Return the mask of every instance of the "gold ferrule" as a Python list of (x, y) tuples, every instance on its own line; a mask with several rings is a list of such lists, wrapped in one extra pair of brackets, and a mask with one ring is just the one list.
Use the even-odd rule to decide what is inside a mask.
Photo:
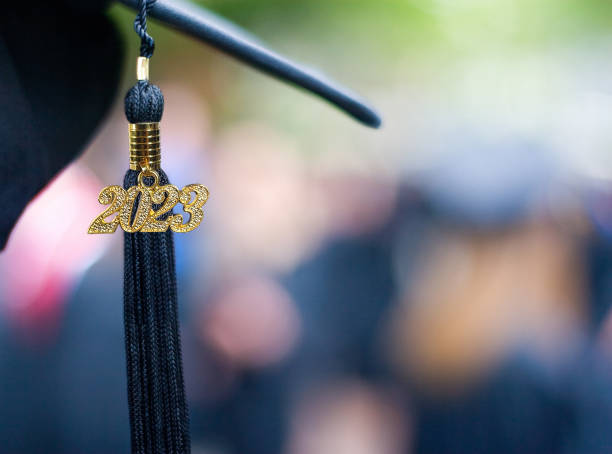
[(161, 165), (161, 155), (160, 140), (159, 123), (143, 123), (129, 124), (130, 161), (130, 169), (135, 170), (148, 169), (159, 170)]
[(140, 80), (149, 80), (149, 58), (143, 57), (138, 57), (137, 60), (136, 71), (137, 79)]

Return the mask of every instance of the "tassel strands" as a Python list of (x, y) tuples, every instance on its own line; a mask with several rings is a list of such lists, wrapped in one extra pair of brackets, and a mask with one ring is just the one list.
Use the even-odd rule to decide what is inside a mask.
[[(173, 233), (169, 230), (165, 232), (149, 233), (124, 233), (124, 264), (125, 268), (124, 293), (124, 306), (128, 384), (128, 398), (133, 454), (185, 454), (190, 452), (188, 418), (183, 379), (177, 304), (176, 277), (174, 257)], [(163, 109), (163, 96), (158, 88), (144, 81), (140, 81), (126, 96), (126, 114), (131, 124), (160, 122)], [(138, 185), (139, 170), (129, 169), (124, 180), (124, 189)], [(168, 184), (168, 178), (160, 168), (159, 173), (160, 185)], [(144, 185), (153, 184), (153, 177), (144, 177)], [(154, 205), (152, 209), (157, 210), (160, 205)]]
[[(160, 133), (159, 126), (163, 112), (164, 100), (161, 90), (148, 81), (148, 64), (154, 48), (154, 40), (147, 34), (146, 16), (151, 2), (141, 0), (135, 28), (141, 38), (141, 55), (138, 60), (137, 71), (138, 82), (128, 92), (125, 98), (125, 113), (129, 122), (130, 154), (129, 169), (125, 175), (123, 186), (113, 185), (103, 188), (97, 200), (108, 207), (92, 221), (87, 232), (91, 234), (113, 234), (120, 226), (124, 233), (124, 308), (128, 398), (132, 454), (190, 454), (189, 424), (183, 376), (177, 302), (177, 292), (173, 232), (184, 233), (192, 231), (199, 226), (204, 216), (203, 207), (209, 196), (208, 188), (200, 184), (188, 184), (180, 190), (169, 182), (161, 167)], [(180, 202), (185, 214), (174, 214), (173, 209)]]
[[(169, 230), (162, 232), (124, 232), (124, 311), (129, 413), (130, 421), (132, 454), (190, 454), (189, 424), (183, 377), (177, 302), (177, 293), (173, 233)], [(142, 169), (156, 169), (160, 186), (169, 184), (167, 176), (160, 167), (159, 124), (163, 113), (164, 99), (160, 89), (148, 82), (148, 60), (154, 52), (154, 41), (147, 33), (146, 14), (152, 2), (142, 1), (133, 27), (142, 39), (137, 71), (139, 82), (128, 91), (125, 100), (125, 112), (130, 125), (130, 167), (125, 176), (123, 185), (126, 190), (139, 184), (138, 179)], [(143, 179), (144, 185), (153, 185), (154, 178), (146, 175)], [(158, 219), (164, 220), (173, 215), (170, 211)], [(158, 210), (163, 204), (152, 205), (153, 210)], [(138, 206), (140, 195), (133, 205)], [(137, 213), (133, 207), (132, 218)]]

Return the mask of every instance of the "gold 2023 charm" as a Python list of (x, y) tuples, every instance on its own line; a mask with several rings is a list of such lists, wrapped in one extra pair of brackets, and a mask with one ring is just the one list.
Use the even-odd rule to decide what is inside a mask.
[[(155, 170), (147, 169), (140, 172), (137, 185), (126, 190), (117, 185), (105, 187), (100, 193), (98, 199), (99, 203), (110, 206), (93, 220), (88, 230), (89, 234), (103, 234), (114, 233), (119, 225), (126, 232), (130, 233), (141, 232), (166, 232), (169, 227), (172, 231), (182, 233), (192, 231), (200, 225), (204, 214), (202, 208), (208, 199), (209, 193), (208, 189), (200, 184), (190, 184), (179, 190), (175, 185), (165, 185), (159, 186), (159, 175)], [(189, 214), (189, 219), (185, 224), (182, 214), (167, 214), (180, 202), (183, 206), (184, 211)], [(155, 181), (149, 187), (143, 183), (143, 177), (152, 177)], [(112, 220), (106, 222), (107, 217), (117, 213)], [(157, 210), (153, 210), (153, 205), (162, 205)], [(192, 192), (195, 196), (192, 201)]]

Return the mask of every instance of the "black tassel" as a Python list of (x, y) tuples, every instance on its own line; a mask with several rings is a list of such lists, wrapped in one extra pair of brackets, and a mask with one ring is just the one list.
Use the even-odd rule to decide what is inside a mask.
[[(173, 237), (172, 230), (161, 233), (124, 233), (124, 298), (125, 338), (128, 382), (128, 397), (132, 454), (186, 454), (190, 452), (188, 412), (185, 396), (178, 320), (176, 278)], [(125, 100), (126, 115), (130, 123), (160, 122), (163, 111), (163, 96), (160, 89), (146, 81), (139, 81), (128, 93)], [(139, 171), (128, 169), (124, 181), (124, 189), (137, 185)], [(159, 185), (168, 184), (168, 177), (159, 169)], [(153, 181), (151, 177), (144, 177), (143, 182), (149, 186)]]

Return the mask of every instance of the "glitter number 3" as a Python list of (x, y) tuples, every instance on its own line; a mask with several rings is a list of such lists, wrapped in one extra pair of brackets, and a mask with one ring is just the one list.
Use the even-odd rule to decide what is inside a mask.
[[(204, 214), (202, 208), (208, 199), (209, 195), (208, 189), (204, 186), (200, 184), (191, 184), (184, 187), (181, 191), (179, 199), (184, 208), (184, 211), (190, 215), (189, 221), (185, 224), (183, 224), (183, 215), (175, 215), (170, 226), (173, 231), (179, 233), (183, 233), (191, 231), (198, 227), (202, 220)], [(191, 201), (191, 192), (195, 193), (194, 201)]]

